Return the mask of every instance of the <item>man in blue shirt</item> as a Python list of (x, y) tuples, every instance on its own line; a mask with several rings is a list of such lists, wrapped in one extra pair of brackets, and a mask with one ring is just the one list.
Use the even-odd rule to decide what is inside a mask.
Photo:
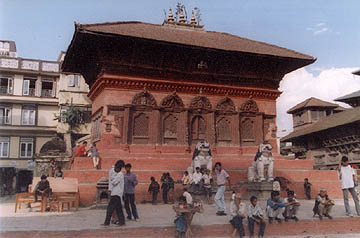
[[(125, 208), (127, 213), (127, 217), (130, 221), (131, 220), (133, 215), (133, 217), (135, 221), (139, 220), (139, 218), (135, 202), (135, 195), (134, 193), (135, 187), (138, 183), (138, 181), (135, 174), (131, 172), (131, 167), (132, 167), (130, 163), (129, 163), (125, 165), (126, 174), (125, 172), (124, 179), (125, 184), (124, 189), (124, 196)], [(130, 211), (130, 207), (131, 205), (131, 209)]]
[(280, 223), (282, 222), (280, 215), (283, 214), (286, 204), (281, 201), (280, 197), (280, 193), (277, 191), (272, 191), (271, 194), (271, 199), (270, 197), (267, 201), (267, 205), (266, 212), (269, 219), (269, 223), (272, 223), (273, 219), (274, 219)]

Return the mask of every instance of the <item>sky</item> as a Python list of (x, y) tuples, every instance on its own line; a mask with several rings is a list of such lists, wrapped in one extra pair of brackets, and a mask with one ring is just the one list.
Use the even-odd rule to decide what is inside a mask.
[(277, 119), (278, 135), (282, 136), (289, 133), (292, 129), (291, 116), (285, 112), (293, 106), (310, 97), (316, 97), (320, 99), (330, 101), (336, 98), (360, 89), (360, 77), (350, 73), (360, 68), (360, 0), (354, 0), (251, 0), (228, 0), (224, 1), (214, 0), (158, 0), (154, 1), (144, 0), (135, 0), (129, 1), (119, 0), (0, 0), (0, 40), (15, 40), (19, 57), (26, 58), (49, 60), (57, 60), (61, 51), (66, 51), (74, 32), (74, 22), (84, 23), (93, 23), (119, 21), (142, 21), (161, 25), (164, 19), (164, 10), (168, 11), (170, 7), (174, 8), (178, 2), (185, 5), (189, 15), (196, 6), (200, 9), (201, 17), (206, 30), (225, 32), (254, 40), (261, 41), (280, 46), (313, 56), (317, 59), (315, 63), (286, 75), (280, 85), (280, 89), (283, 93), (277, 101)]

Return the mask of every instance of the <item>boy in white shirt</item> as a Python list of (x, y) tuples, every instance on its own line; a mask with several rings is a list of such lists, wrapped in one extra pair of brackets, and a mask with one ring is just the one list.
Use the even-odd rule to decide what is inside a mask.
[(211, 181), (212, 183), (212, 177), (210, 173), (210, 171), (211, 170), (207, 169), (206, 168), (205, 173), (202, 177), (202, 179), (204, 183), (204, 187), (208, 202), (208, 204), (211, 204), (212, 186)]
[(188, 206), (192, 206), (193, 202), (193, 199), (191, 195), (188, 191), (187, 188), (184, 188), (183, 191), (184, 191), (183, 195), (186, 199), (186, 202)]
[(342, 188), (346, 215), (351, 217), (352, 216), (349, 204), (348, 193), (350, 192), (353, 198), (355, 205), (356, 211), (358, 216), (360, 216), (360, 210), (359, 199), (355, 189), (357, 176), (355, 172), (348, 162), (348, 158), (345, 156), (343, 156), (340, 162), (340, 165), (338, 169), (339, 177), (341, 181)]
[(258, 237), (261, 238), (265, 237), (264, 236), (265, 229), (266, 225), (264, 218), (264, 213), (260, 206), (257, 203), (257, 198), (256, 196), (252, 196), (250, 199), (250, 203), (248, 207), (248, 224), (250, 233), (250, 237), (253, 238), (254, 232), (254, 227), (255, 223), (259, 224), (260, 226)]
[(234, 227), (235, 228), (233, 232), (232, 237), (235, 237), (236, 233), (236, 231), (239, 231), (239, 234), (240, 238), (243, 238), (245, 235), (245, 231), (243, 225), (243, 219), (245, 219), (246, 215), (246, 206), (245, 204), (241, 202), (241, 195), (239, 194), (234, 194), (234, 199), (231, 201), (230, 206), (230, 222)]

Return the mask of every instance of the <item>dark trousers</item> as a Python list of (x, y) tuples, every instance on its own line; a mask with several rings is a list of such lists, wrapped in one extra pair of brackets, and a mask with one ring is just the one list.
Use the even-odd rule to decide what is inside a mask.
[(107, 208), (106, 217), (104, 224), (107, 225), (111, 224), (110, 223), (111, 217), (115, 209), (118, 218), (119, 224), (125, 224), (125, 220), (122, 208), (122, 205), (121, 200), (119, 196), (111, 196), (110, 201)]
[[(135, 202), (135, 194), (125, 194), (124, 199), (125, 197), (125, 208), (127, 213), (127, 217), (130, 219), (131, 219), (133, 215), (134, 219), (139, 219)], [(131, 206), (131, 211), (130, 209)]]
[(158, 191), (153, 191), (152, 194), (152, 202), (153, 204), (157, 203), (157, 197)]
[(168, 190), (166, 189), (164, 189), (163, 188), (162, 193), (163, 202), (166, 204), (168, 203)]
[(245, 235), (245, 233), (243, 225), (243, 218), (240, 216), (235, 216), (230, 222), (239, 232), (240, 237), (246, 236)]
[(311, 198), (311, 190), (310, 189), (306, 189), (305, 191), (306, 197), (309, 201)]
[(45, 197), (49, 197), (52, 191), (51, 188), (48, 188), (44, 190), (42, 194), (39, 190), (38, 192), (38, 190), (34, 192), (35, 203), (36, 202), (38, 201), (38, 196), (41, 195), (42, 200), (44, 196)]
[[(255, 220), (249, 217), (248, 218), (248, 225), (251, 237), (252, 236), (254, 235), (254, 226), (256, 222)], [(259, 236), (264, 236), (264, 233), (266, 225), (262, 220), (260, 223), (260, 225)], [(259, 218), (261, 217), (257, 217), (255, 218)]]

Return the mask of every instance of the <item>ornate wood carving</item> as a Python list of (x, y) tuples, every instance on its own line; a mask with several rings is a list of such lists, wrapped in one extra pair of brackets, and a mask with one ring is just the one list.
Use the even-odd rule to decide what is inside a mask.
[(226, 97), (222, 99), (218, 102), (216, 106), (216, 110), (220, 112), (221, 113), (232, 113), (236, 111), (234, 103), (229, 97), (226, 96)]
[(254, 121), (253, 119), (249, 117), (246, 117), (241, 120), (241, 137), (243, 142), (253, 142), (255, 141), (254, 126)]
[(176, 143), (177, 137), (177, 120), (179, 119), (172, 114), (170, 114), (165, 117), (163, 124), (164, 125), (163, 130), (164, 142), (167, 143), (169, 139), (171, 140), (175, 140)]
[(149, 106), (156, 107), (157, 105), (155, 98), (148, 92), (147, 91), (145, 87), (144, 90), (141, 92), (135, 95), (132, 101), (132, 104), (138, 106)]
[(204, 96), (196, 96), (191, 102), (189, 108), (194, 109), (212, 110), (212, 106), (208, 98)]
[(243, 97), (247, 97), (252, 96), (258, 98), (262, 98), (266, 99), (273, 100), (277, 99), (280, 94), (279, 90), (273, 89), (263, 88), (251, 89), (238, 86), (209, 85), (201, 85), (195, 84), (188, 82), (160, 82), (157, 80), (153, 80), (147, 79), (139, 80), (139, 78), (133, 78), (127, 77), (122, 78), (118, 76), (114, 77), (109, 77), (105, 76), (104, 78), (99, 78), (94, 84), (91, 88), (89, 93), (89, 97), (92, 101), (102, 92), (104, 88), (120, 88), (137, 90), (141, 89), (145, 87), (152, 91), (163, 92), (170, 92), (175, 91), (185, 93), (198, 93), (202, 89), (203, 93), (211, 95), (222, 95), (227, 94), (232, 96)]
[(116, 129), (117, 128), (119, 132), (119, 136), (121, 139), (123, 132), (124, 117), (121, 115), (115, 115), (114, 120)]
[(174, 93), (167, 96), (163, 99), (161, 103), (161, 107), (162, 107), (168, 110), (175, 111), (183, 110), (184, 108), (184, 104), (181, 98), (175, 93)]
[(231, 141), (231, 122), (229, 118), (225, 117), (222, 117), (217, 121), (216, 126), (216, 133), (217, 141)]
[(248, 99), (248, 100), (243, 103), (240, 107), (239, 111), (241, 112), (252, 113), (257, 113), (259, 110), (257, 105), (255, 101), (251, 98)]
[(148, 137), (149, 133), (149, 118), (146, 114), (142, 113), (139, 113), (138, 115), (134, 117), (134, 121), (133, 134), (134, 137)]
[(194, 117), (193, 118), (191, 124), (191, 130), (192, 140), (192, 144), (196, 144), (197, 142), (206, 138), (206, 122), (202, 116), (198, 115)]

